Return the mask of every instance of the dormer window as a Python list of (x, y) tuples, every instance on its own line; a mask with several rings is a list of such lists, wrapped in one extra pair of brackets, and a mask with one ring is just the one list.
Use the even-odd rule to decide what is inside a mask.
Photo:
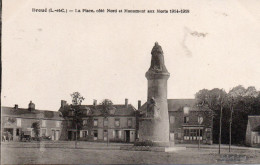
[(184, 115), (188, 115), (190, 110), (190, 107), (185, 106), (183, 109)]

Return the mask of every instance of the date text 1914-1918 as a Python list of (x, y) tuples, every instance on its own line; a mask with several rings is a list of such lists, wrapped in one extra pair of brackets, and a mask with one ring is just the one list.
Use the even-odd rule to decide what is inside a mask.
[[(190, 12), (189, 9), (177, 9), (165, 10), (157, 9), (157, 11), (155, 12), (160, 13), (189, 13)], [(154, 13), (154, 10), (148, 10), (148, 13)]]
[(172, 9), (171, 8), (170, 13), (189, 13), (190, 12), (189, 9)]

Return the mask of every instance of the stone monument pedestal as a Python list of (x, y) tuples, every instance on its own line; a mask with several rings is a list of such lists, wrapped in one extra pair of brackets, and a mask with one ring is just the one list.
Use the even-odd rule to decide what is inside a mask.
[(122, 146), (121, 145), (120, 150), (136, 151), (146, 151), (161, 152), (175, 152), (179, 151), (186, 150), (186, 147), (177, 147), (173, 146), (172, 148), (172, 146), (168, 147), (150, 146)]
[(167, 81), (170, 76), (170, 74), (167, 70), (164, 63), (164, 58), (162, 49), (160, 45), (156, 42), (152, 50), (151, 66), (145, 75), (148, 81), (147, 106), (145, 110), (139, 118), (139, 142), (136, 143), (152, 143), (152, 146), (170, 147), (169, 136), (169, 117), (168, 113), (167, 90)]

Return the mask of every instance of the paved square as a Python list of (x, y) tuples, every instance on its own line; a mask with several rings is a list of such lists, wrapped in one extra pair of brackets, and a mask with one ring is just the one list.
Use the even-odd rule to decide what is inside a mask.
[(227, 149), (228, 148), (223, 149), (221, 155), (218, 155), (218, 151), (217, 148), (208, 148), (210, 147), (202, 148), (199, 152), (197, 148), (189, 146), (185, 151), (181, 151), (169, 153), (161, 152), (139, 151), (127, 151), (119, 149), (120, 144), (112, 144), (107, 147), (106, 144), (80, 143), (78, 149), (73, 148), (74, 143), (62, 143), (58, 144), (52, 143), (48, 144), (37, 144), (37, 145), (28, 143), (24, 145), (18, 144), (12, 145), (3, 144), (2, 147), (2, 155), (1, 153), (2, 160), (1, 164), (213, 164), (223, 164), (227, 163), (238, 164), (236, 163), (247, 164), (252, 163), (256, 164), (260, 162), (260, 150), (246, 149), (234, 149), (230, 154)]

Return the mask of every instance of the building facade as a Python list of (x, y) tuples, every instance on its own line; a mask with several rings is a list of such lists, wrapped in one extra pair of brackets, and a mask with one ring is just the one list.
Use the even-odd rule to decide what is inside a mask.
[(93, 105), (80, 105), (81, 116), (82, 122), (80, 128), (76, 129), (75, 121), (72, 119), (75, 115), (70, 105), (66, 104), (66, 101), (61, 101), (61, 107), (59, 111), (62, 113), (64, 118), (67, 123), (64, 128), (67, 133), (64, 139), (67, 140), (75, 140), (77, 135), (77, 139), (87, 141), (91, 141), (114, 142), (134, 142), (136, 134), (136, 109), (130, 104), (128, 104), (128, 100), (126, 98), (125, 104), (109, 105), (108, 106), (104, 105), (97, 105), (96, 101), (93, 102)]
[(59, 112), (43, 110), (39, 110), (35, 109), (35, 104), (31, 102), (30, 102), (28, 106), (28, 108), (19, 108), (17, 104), (13, 107), (2, 107), (1, 111), (2, 113), (2, 118), (1, 123), (2, 140), (5, 141), (5, 140), (18, 141), (22, 140), (23, 135), (28, 135), (33, 138), (35, 137), (35, 132), (33, 129), (33, 123), (38, 123), (39, 127), (39, 137), (40, 137), (52, 140), (59, 140), (61, 136), (64, 121)]
[(248, 116), (248, 120), (246, 134), (246, 143), (247, 145), (257, 147), (255, 146), (260, 147), (260, 116)]
[[(164, 136), (169, 136), (170, 140), (171, 141), (177, 144), (180, 143), (198, 143), (199, 139), (203, 144), (212, 144), (213, 122), (213, 120), (212, 111), (207, 108), (197, 107), (195, 99), (169, 99), (167, 100), (168, 104), (169, 121), (170, 129), (170, 134)], [(146, 102), (140, 109), (140, 113), (144, 112), (147, 106)]]
[[(26, 134), (35, 137), (35, 134), (32, 126), (35, 121), (39, 123), (40, 130), (39, 137), (51, 140), (75, 140), (77, 135), (77, 140), (88, 141), (115, 142), (133, 142), (138, 138), (139, 122), (139, 118), (145, 110), (148, 104), (141, 105), (140, 100), (138, 103), (138, 111), (125, 99), (125, 104), (119, 104), (106, 106), (99, 104), (98, 106), (95, 100), (92, 105), (80, 105), (81, 117), (81, 125), (76, 132), (75, 122), (73, 119), (74, 115), (71, 106), (66, 103), (66, 101), (61, 100), (61, 106), (58, 112), (57, 111), (37, 110), (32, 102), (29, 103), (28, 108), (18, 108), (18, 104), (13, 107), (2, 107), (2, 118), (1, 122), (2, 126), (2, 138), (17, 141), (21, 140), (22, 134)], [(212, 144), (212, 128), (213, 120), (212, 111), (206, 108), (201, 108), (197, 106), (194, 99), (167, 99), (168, 106), (170, 134), (164, 136), (169, 136), (170, 140), (175, 143), (198, 143), (198, 140), (205, 144)], [(260, 119), (259, 115), (258, 117), (249, 117), (247, 132), (247, 140), (248, 144), (254, 144), (260, 141), (259, 131), (256, 131), (260, 126), (256, 127), (255, 120)]]

